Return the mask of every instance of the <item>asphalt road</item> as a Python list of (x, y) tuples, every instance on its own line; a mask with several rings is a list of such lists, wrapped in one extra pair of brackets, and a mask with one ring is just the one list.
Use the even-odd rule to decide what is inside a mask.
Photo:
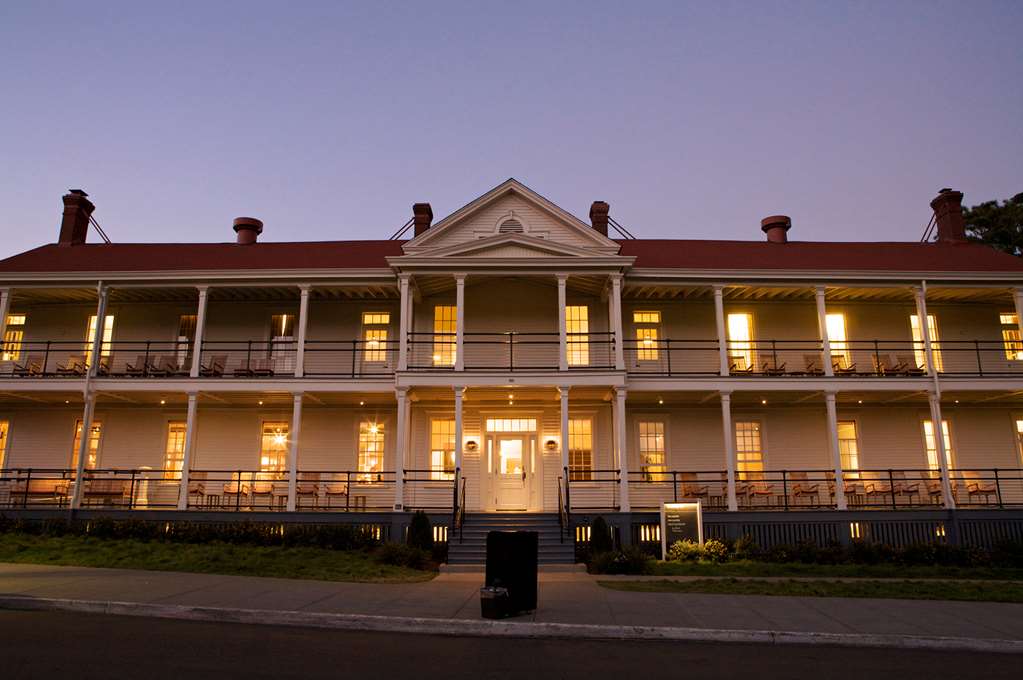
[(251, 678), (443, 678), (450, 680), (498, 678), (635, 678), (646, 677), (775, 679), (800, 677), (853, 678), (952, 678), (1019, 679), (1023, 656), (966, 653), (756, 645), (472, 638), (351, 632), (48, 612), (0, 611), (0, 675), (4, 678), (144, 678), (148, 680), (240, 677)]

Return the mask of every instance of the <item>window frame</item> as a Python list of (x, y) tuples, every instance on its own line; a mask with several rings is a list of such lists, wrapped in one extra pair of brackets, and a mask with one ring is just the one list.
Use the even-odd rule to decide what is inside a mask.
[[(766, 430), (763, 416), (757, 415), (755, 416), (746, 416), (739, 418), (733, 418), (732, 427), (732, 433), (735, 455), (735, 464), (736, 478), (741, 481), (747, 481), (752, 478), (743, 479), (742, 475), (758, 474), (762, 475), (769, 469)], [(744, 470), (740, 469), (741, 462), (739, 458), (740, 450), (738, 436), (738, 425), (747, 423), (758, 425), (760, 462), (760, 470)]]
[[(836, 420), (836, 432), (839, 449), (839, 455), (843, 473), (850, 471), (847, 476), (859, 478), (859, 471), (863, 469), (862, 458), (862, 452), (860, 426), (859, 418), (854, 417), (852, 418), (840, 418)], [(841, 427), (842, 423), (851, 423), (854, 430), (854, 436), (852, 440), (855, 444), (856, 451), (855, 455), (856, 463), (854, 467), (846, 465), (844, 456), (842, 452), (842, 446)]]
[[(184, 463), (184, 454), (187, 447), (187, 420), (169, 419), (167, 423), (164, 449), (163, 464), (162, 468), (163, 472), (162, 478), (165, 480), (180, 480), (183, 471)], [(180, 456), (173, 457), (177, 462), (176, 467), (171, 464), (171, 453), (170, 448), (172, 431), (177, 427), (181, 427), (181, 447)]]
[(11, 435), (11, 419), (7, 417), (0, 417), (0, 470), (6, 469), (8, 459)]
[[(430, 440), (428, 449), (430, 457), (429, 464), (431, 481), (448, 481), (454, 479), (457, 468), (457, 447), (455, 427), (455, 419), (453, 415), (429, 415), (429, 434)], [(450, 423), (450, 439), (451, 449), (435, 446), (437, 434), (434, 427), (438, 423)], [(441, 463), (439, 467), (434, 459), (436, 453), (441, 453)], [(451, 461), (450, 473), (446, 464), (449, 453)], [(447, 437), (446, 433), (438, 436)]]
[[(93, 417), (90, 427), (98, 431), (96, 449), (93, 464), (91, 467), (88, 462), (90, 446), (87, 446), (86, 455), (86, 460), (83, 470), (91, 470), (100, 469), (100, 463), (104, 436), (103, 420), (95, 417)], [(77, 463), (78, 449), (80, 445), (79, 441), (79, 428), (82, 428), (84, 435), (84, 423), (82, 417), (75, 417), (72, 435), (71, 459), (70, 470), (77, 470)]]
[[(433, 343), (431, 357), (433, 367), (454, 367), (457, 361), (457, 304), (433, 304)], [(445, 310), (444, 314), (438, 315), (441, 310)], [(447, 318), (449, 310), (451, 318)], [(445, 331), (444, 328), (451, 328)]]
[[(927, 442), (927, 426), (931, 425), (933, 431), (933, 424), (929, 414), (920, 419), (920, 430), (923, 447), (925, 468), (932, 472), (941, 472), (940, 462), (938, 457), (940, 453), (937, 446), (937, 440), (934, 436), (934, 458), (935, 466), (931, 465), (930, 447)], [(942, 421), (945, 447), (946, 461), (949, 470), (957, 470), (957, 447), (954, 440), (955, 434), (951, 418), (943, 416)]]
[[(107, 313), (105, 316), (105, 320), (103, 328), (103, 337), (100, 343), (100, 351), (99, 355), (100, 359), (112, 356), (113, 350), (113, 337), (116, 315)], [(87, 318), (85, 338), (83, 349), (85, 356), (85, 365), (89, 368), (92, 357), (94, 344), (97, 340), (98, 330), (96, 326), (97, 318), (96, 314), (89, 314)]]
[[(568, 435), (569, 439), (565, 444), (568, 455), (568, 474), (570, 482), (589, 482), (594, 480), (595, 460), (596, 420), (594, 413), (570, 413), (568, 421), (569, 428)], [(573, 438), (572, 428), (573, 422), (587, 422), (589, 431), (588, 465), (573, 465), (573, 451), (584, 451), (584, 449), (576, 449), (572, 448)]]
[[(636, 358), (637, 362), (652, 361), (659, 361), (660, 357), (659, 353), (663, 327), (663, 314), (661, 310), (639, 309), (632, 310), (632, 323), (636, 340)], [(656, 321), (643, 321), (637, 320), (637, 315), (656, 314)], [(643, 346), (649, 338), (653, 348), (648, 348)], [(644, 333), (652, 333), (652, 337), (644, 337)]]
[[(838, 364), (839, 368), (846, 369), (852, 365), (850, 348), (849, 343), (849, 330), (847, 320), (847, 315), (843, 312), (827, 312), (825, 315), (825, 323), (827, 331), (830, 348), (832, 365)], [(842, 339), (836, 340), (832, 332), (831, 319), (841, 319)]]
[[(757, 364), (757, 359), (755, 345), (755, 321), (753, 312), (729, 312), (725, 313), (727, 341), (727, 351), (730, 369), (738, 363), (740, 357), (746, 364), (744, 368), (738, 368), (734, 370), (749, 370), (755, 368)], [(731, 318), (741, 316), (749, 320), (746, 325), (748, 340), (733, 340)]]
[[(670, 418), (663, 414), (636, 414), (635, 421), (635, 434), (637, 465), (644, 481), (668, 481), (666, 473), (669, 466), (669, 428)], [(651, 423), (660, 424), (662, 428), (661, 436), (663, 448), (661, 454), (663, 458), (660, 470), (652, 470), (650, 465), (644, 466), (644, 457), (642, 425)]]
[[(569, 367), (585, 367), (591, 365), (590, 348), (590, 318), (589, 314), (590, 308), (589, 304), (565, 304), (566, 346), (566, 362)], [(582, 318), (573, 318), (569, 310), (584, 310)], [(573, 323), (578, 324), (577, 328), (585, 327), (585, 330), (573, 330)]]
[[(360, 314), (360, 337), (362, 341), (362, 363), (384, 365), (388, 364), (388, 344), (390, 340), (391, 320), (392, 312), (388, 310), (362, 310)], [(386, 315), (386, 322), (366, 322), (367, 316)], [(382, 333), (382, 337), (370, 337), (370, 333)], [(373, 342), (379, 343), (371, 349), (369, 345)]]
[[(24, 345), (25, 328), (27, 323), (27, 313), (8, 313), (3, 336), (0, 340), (2, 343), (3, 350), (0, 354), (0, 361), (20, 361), (22, 358), (22, 353)], [(12, 319), (17, 319), (20, 318), (21, 322), (12, 322)]]
[[(1007, 361), (1023, 361), (1023, 336), (1021, 336), (1017, 312), (999, 312), (999, 319), (1004, 353)], [(1007, 318), (1011, 318), (1011, 322), (1004, 321)]]
[[(260, 418), (258, 465), (260, 474), (280, 474), (288, 471), (290, 450), (290, 421), (270, 418)], [(283, 451), (277, 452), (276, 458), (278, 462), (276, 466), (272, 463), (275, 458), (273, 448), (267, 449), (267, 436), (274, 437), (284, 435)], [(268, 427), (278, 426), (278, 433), (267, 432)]]
[(941, 373), (944, 369), (942, 355), (940, 349), (940, 338), (937, 319), (935, 314), (927, 313), (927, 319), (929, 340), (934, 363), (934, 367), (929, 367), (926, 354), (926, 344), (923, 338), (923, 334), (917, 313), (911, 313), (910, 318), (910, 327), (913, 344), (914, 358), (920, 368), (933, 368), (934, 372)]
[[(356, 420), (355, 427), (356, 443), (355, 447), (356, 455), (356, 480), (361, 483), (370, 483), (376, 481), (383, 481), (383, 475), (386, 466), (387, 442), (387, 422), (378, 418), (360, 415)], [(379, 470), (363, 470), (363, 458), (369, 455), (369, 451), (363, 452), (362, 448), (363, 440), (363, 425), (367, 425), (366, 434), (379, 435)], [(374, 425), (378, 428), (378, 432), (374, 433), (370, 430)]]

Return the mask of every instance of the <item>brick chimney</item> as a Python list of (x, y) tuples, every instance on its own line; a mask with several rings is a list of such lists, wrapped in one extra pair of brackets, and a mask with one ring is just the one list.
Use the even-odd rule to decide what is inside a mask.
[(251, 245), (256, 243), (259, 235), (263, 229), (263, 223), (259, 219), (248, 217), (239, 217), (233, 220), (233, 228), (237, 235), (236, 239), (237, 245)]
[(429, 229), (431, 225), (433, 217), (432, 209), (430, 203), (414, 203), (413, 208), (414, 236), (418, 236)]
[(791, 218), (783, 215), (776, 215), (767, 217), (761, 220), (761, 229), (766, 235), (768, 242), (775, 243), (787, 243), (787, 233), (791, 226)]
[(937, 241), (947, 243), (964, 242), (966, 239), (964, 219), (962, 213), (962, 205), (963, 193), (947, 188), (942, 188), (935, 199), (931, 201), (930, 205), (934, 211), (937, 230)]
[(86, 192), (79, 189), (72, 189), (62, 197), (64, 208), (59, 236), (58, 245), (63, 246), (69, 246), (80, 245), (85, 243), (89, 225), (89, 219), (95, 208), (94, 204), (88, 200)]
[(594, 201), (591, 206), (589, 213), (591, 224), (593, 229), (605, 236), (608, 236), (609, 210), (609, 203), (602, 201)]

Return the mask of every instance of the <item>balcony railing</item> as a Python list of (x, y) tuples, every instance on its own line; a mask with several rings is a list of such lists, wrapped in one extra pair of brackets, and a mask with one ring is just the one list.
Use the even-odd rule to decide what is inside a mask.
[[(479, 370), (529, 371), (534, 370), (558, 371), (560, 364), (560, 337), (558, 333), (542, 333), (509, 331), (497, 333), (465, 333), (463, 339), (464, 371)], [(409, 370), (453, 370), (456, 362), (456, 336), (452, 333), (409, 333)], [(614, 369), (614, 334), (607, 332), (569, 333), (566, 340), (568, 370), (591, 369)]]

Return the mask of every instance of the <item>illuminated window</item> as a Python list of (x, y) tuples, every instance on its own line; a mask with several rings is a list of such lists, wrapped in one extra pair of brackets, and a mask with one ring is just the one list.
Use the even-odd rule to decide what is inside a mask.
[(9, 421), (5, 420), (0, 420), (0, 469), (4, 469), (6, 464), (9, 426)]
[(186, 421), (173, 421), (168, 423), (167, 439), (166, 443), (164, 465), (164, 479), (179, 479), (183, 466), (186, 432)]
[(665, 425), (663, 421), (640, 421), (638, 425), (639, 441), (639, 459), (640, 469), (646, 479), (660, 479), (661, 475), (656, 474), (665, 471)]
[(0, 360), (5, 361), (18, 361), (21, 357), (23, 338), (24, 340), (24, 328), (27, 317), (23, 314), (12, 314), (7, 316), (7, 325), (4, 334), (2, 352), (0, 352)]
[(637, 359), (641, 361), (655, 361), (659, 358), (658, 345), (659, 332), (661, 321), (661, 313), (657, 311), (635, 311), (633, 315), (633, 322), (636, 328), (637, 348)]
[[(101, 358), (110, 356), (112, 349), (112, 340), (114, 324), (115, 319), (114, 315), (107, 315), (104, 322), (103, 335), (100, 351)], [(86, 364), (91, 361), (93, 346), (97, 333), (97, 317), (94, 315), (90, 315), (88, 321), (86, 337), (84, 348)]]
[(846, 369), (850, 367), (851, 363), (846, 328), (845, 318), (844, 314), (838, 313), (826, 314), (826, 327), (831, 351), (832, 363), (841, 369)]
[(505, 418), (503, 419), (486, 419), (486, 428), (488, 432), (536, 432), (537, 422), (535, 418)]
[(440, 480), (453, 479), (456, 465), (455, 446), (455, 419), (431, 419), (431, 479)]
[(456, 361), (457, 345), (456, 341), (457, 323), (457, 307), (449, 305), (436, 305), (434, 309), (434, 336), (432, 360), (434, 366), (453, 366)]
[[(918, 367), (926, 367), (926, 349), (918, 316), (912, 314), (910, 318), (914, 349), (915, 360)], [(934, 359), (934, 369), (938, 372), (943, 372), (943, 363), (941, 354), (939, 350), (939, 339), (935, 316), (928, 314), (927, 319), (928, 333)]]
[[(87, 445), (87, 451), (85, 469), (93, 469), (97, 466), (98, 452), (101, 438), (102, 426), (101, 421), (93, 420)], [(81, 443), (82, 427), (82, 422), (79, 418), (76, 422), (75, 432), (72, 449), (71, 467), (77, 470), (78, 458), (78, 454)]]
[(279, 472), (285, 470), (288, 464), (288, 445), (289, 426), (288, 422), (263, 422), (262, 429), (260, 459), (260, 471), (265, 472)]
[(192, 358), (192, 351), (196, 335), (197, 315), (181, 315), (179, 318), (179, 326), (176, 341), (176, 354), (179, 365), (184, 365)]
[(589, 364), (589, 343), (588, 334), (589, 330), (587, 306), (574, 305), (565, 307), (567, 338), (567, 363), (571, 366), (585, 366)]
[(764, 462), (761, 426), (759, 422), (753, 421), (740, 421), (735, 423), (736, 451), (737, 471), (741, 473), (762, 472), (764, 468)]
[(574, 481), (591, 480), (593, 467), (593, 451), (592, 418), (573, 418), (568, 421), (569, 431), (568, 451), (569, 467), (569, 480)]
[(269, 357), (275, 360), (275, 370), (285, 371), (294, 370), (295, 352), (295, 314), (279, 314), (271, 316), (271, 329), (270, 333), (271, 339)]
[(747, 313), (734, 313), (728, 315), (727, 320), (729, 347), (729, 356), (730, 364), (737, 370), (748, 370), (754, 366), (753, 351), (753, 342), (752, 315)]
[[(364, 473), (379, 473), (383, 471), (384, 451), (384, 426), (378, 422), (362, 421), (359, 428), (358, 451), (358, 471)], [(361, 475), (360, 479), (366, 481), (372, 479), (370, 475)]]
[(1005, 355), (1008, 360), (1023, 360), (1023, 341), (1021, 338), (1016, 314), (1012, 313), (1004, 313), (999, 315)]
[(363, 358), (365, 362), (381, 363), (387, 361), (387, 343), (390, 320), (390, 314), (386, 312), (365, 312), (362, 316), (364, 347)]
[[(938, 447), (932, 420), (925, 420), (923, 424), (926, 452), (928, 465), (931, 470), (940, 470), (939, 464)], [(954, 462), (955, 458), (951, 439), (949, 422), (946, 420), (942, 420), (942, 435), (946, 452), (946, 460), (949, 468), (954, 468)]]
[(859, 469), (859, 463), (857, 430), (856, 421), (838, 421), (837, 425), (839, 450), (842, 469), (846, 471), (854, 471)]
[(1017, 452), (1019, 456), (1019, 465), (1023, 468), (1023, 419), (1018, 419), (1015, 421), (1017, 440)]

